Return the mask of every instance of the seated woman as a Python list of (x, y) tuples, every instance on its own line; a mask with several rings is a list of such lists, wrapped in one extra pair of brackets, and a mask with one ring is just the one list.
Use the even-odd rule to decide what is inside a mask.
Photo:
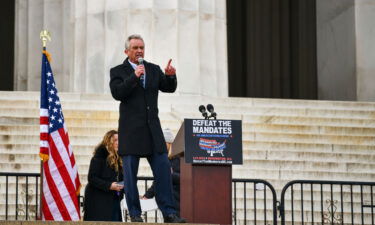
[[(174, 138), (174, 137), (170, 129), (168, 129), (168, 128), (163, 130), (163, 132), (167, 147), (169, 160), (171, 164), (171, 171), (173, 190), (173, 194), (176, 206), (177, 215), (180, 216), (180, 156), (174, 157), (171, 156), (171, 149)], [(154, 182), (152, 185), (141, 198), (144, 199), (149, 199), (154, 197), (155, 195), (154, 186)]]
[(88, 175), (88, 183), (85, 190), (84, 209), (84, 221), (122, 221), (121, 218), (120, 201), (123, 197), (123, 185), (119, 183), (123, 180), (122, 167), (122, 161), (117, 152), (118, 150), (118, 133), (114, 130), (110, 130), (105, 135), (99, 145), (95, 149), (94, 154), (91, 160)]

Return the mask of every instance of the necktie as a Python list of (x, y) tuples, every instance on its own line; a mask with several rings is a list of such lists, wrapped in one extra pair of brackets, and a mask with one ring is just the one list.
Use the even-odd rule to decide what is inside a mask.
[(140, 80), (143, 88), (145, 88), (145, 75), (141, 75)]

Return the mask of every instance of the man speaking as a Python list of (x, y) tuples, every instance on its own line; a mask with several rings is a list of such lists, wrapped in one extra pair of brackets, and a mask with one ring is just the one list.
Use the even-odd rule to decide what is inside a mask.
[(125, 54), (128, 56), (122, 64), (115, 67), (110, 70), (110, 86), (112, 97), (120, 102), (120, 113), (118, 133), (119, 138), (119, 153), (122, 157), (123, 161), (124, 177), (124, 185), (126, 200), (131, 220), (131, 222), (143, 222), (141, 215), (141, 210), (137, 185), (137, 175), (140, 157), (146, 157), (151, 167), (155, 180), (156, 202), (164, 217), (164, 222), (171, 223), (182, 223), (186, 221), (180, 218), (176, 215), (175, 204), (173, 197), (171, 175), (171, 169), (167, 154), (166, 145), (158, 115), (158, 90), (171, 93), (175, 91), (177, 86), (176, 71), (169, 60), (164, 74), (158, 65), (153, 64), (143, 60), (145, 48), (143, 38), (139, 35), (130, 35), (125, 42)]

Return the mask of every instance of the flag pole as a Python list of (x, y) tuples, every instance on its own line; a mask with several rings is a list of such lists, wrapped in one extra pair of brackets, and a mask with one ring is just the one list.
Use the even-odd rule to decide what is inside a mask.
[(43, 216), (42, 218), (42, 211), (43, 205), (41, 204), (43, 204), (42, 200), (43, 190), (43, 162), (41, 159), (40, 164), (40, 191), (39, 208), (39, 214), (37, 218), (37, 220), (42, 220)]
[[(42, 217), (43, 209), (43, 203), (42, 199), (43, 195), (43, 180), (44, 182), (43, 175), (43, 160), (41, 160), (40, 163), (40, 190), (39, 209), (39, 215), (37, 219), (38, 220), (42, 220), (43, 216)], [(51, 36), (49, 31), (47, 30), (42, 30), (40, 33), (40, 38), (42, 42), (43, 48), (43, 52), (47, 51), (46, 50), (47, 41), (51, 41)], [(36, 210), (38, 210), (37, 208)]]

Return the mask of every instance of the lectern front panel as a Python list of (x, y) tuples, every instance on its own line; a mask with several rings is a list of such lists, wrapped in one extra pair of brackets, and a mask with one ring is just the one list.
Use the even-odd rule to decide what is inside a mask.
[(202, 164), (242, 164), (243, 161), (242, 156), (242, 124), (240, 120), (217, 120), (195, 119), (185, 119), (184, 122), (185, 150), (185, 163)]

